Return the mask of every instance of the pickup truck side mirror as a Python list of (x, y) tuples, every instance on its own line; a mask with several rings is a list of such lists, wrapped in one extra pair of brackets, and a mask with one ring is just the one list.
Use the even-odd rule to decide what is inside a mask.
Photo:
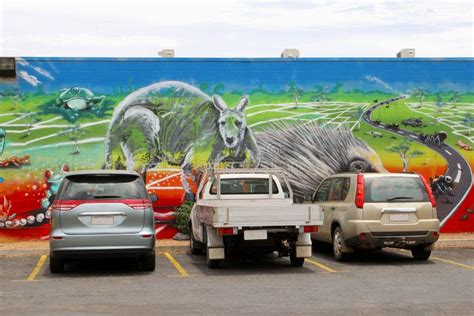
[(53, 194), (48, 198), (49, 203), (52, 204), (53, 204), (54, 201), (56, 196), (57, 195)]
[(195, 197), (194, 193), (189, 193), (189, 192), (185, 194), (185, 200), (190, 202), (194, 202), (196, 201), (196, 197)]
[(308, 194), (310, 193), (304, 195), (304, 201), (307, 201), (312, 202), (312, 194)]
[(157, 200), (158, 202), (158, 196), (155, 194), (148, 194), (149, 197), (152, 203), (156, 202)]

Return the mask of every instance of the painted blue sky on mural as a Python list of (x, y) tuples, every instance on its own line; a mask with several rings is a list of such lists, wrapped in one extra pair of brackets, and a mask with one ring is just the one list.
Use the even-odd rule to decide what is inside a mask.
[(375, 90), (403, 94), (416, 87), (426, 89), (432, 92), (457, 90), (461, 92), (474, 91), (474, 58), (433, 59), (423, 58), (412, 59), (372, 58), (365, 59), (355, 58), (314, 58), (292, 60), (272, 59), (179, 58), (173, 59), (141, 58), (24, 58), (16, 60), (19, 76), (18, 84), (23, 91), (33, 91), (40, 88), (47, 92), (55, 92), (62, 88), (74, 86), (94, 87), (95, 92), (112, 93), (118, 89), (130, 87), (138, 88), (157, 82), (168, 80), (184, 81), (196, 86), (204, 82), (211, 86), (222, 83), (226, 92), (236, 90), (246, 93), (260, 87), (266, 90), (275, 92), (286, 89), (291, 81), (303, 89), (308, 90), (314, 89), (315, 85), (326, 86), (330, 89), (338, 83), (344, 83), (343, 90), (360, 89), (366, 91)]

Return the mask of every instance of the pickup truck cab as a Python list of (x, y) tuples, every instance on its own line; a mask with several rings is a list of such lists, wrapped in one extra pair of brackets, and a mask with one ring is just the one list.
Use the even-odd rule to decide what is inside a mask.
[(323, 223), (322, 213), (317, 205), (293, 204), (293, 193), (289, 184), (282, 172), (274, 169), (220, 169), (204, 175), (198, 187), (197, 196), (188, 196), (188, 201), (196, 198), (196, 202), (191, 212), (191, 240), (190, 245), (192, 254), (198, 254), (205, 251), (209, 268), (218, 268), (224, 260), (241, 253), (272, 253), (276, 251), (282, 256), (290, 256), (292, 266), (302, 266), (306, 257), (311, 257), (312, 253), (310, 233), (317, 231), (319, 226)]

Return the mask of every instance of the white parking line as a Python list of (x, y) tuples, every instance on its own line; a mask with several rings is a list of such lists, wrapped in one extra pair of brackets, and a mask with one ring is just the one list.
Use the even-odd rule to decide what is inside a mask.
[(445, 150), (446, 153), (450, 155), (453, 155), (447, 150)]
[(418, 137), (414, 135), (408, 135), (411, 137), (415, 139), (418, 139)]
[(398, 133), (403, 135), (405, 133), (402, 131), (398, 131)]
[(457, 163), (457, 168), (460, 170), (462, 170), (460, 163)]

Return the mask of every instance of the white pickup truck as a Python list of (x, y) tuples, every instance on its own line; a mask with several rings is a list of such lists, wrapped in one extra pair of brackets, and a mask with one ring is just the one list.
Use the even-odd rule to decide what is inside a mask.
[(272, 253), (276, 251), (282, 256), (290, 256), (292, 266), (302, 266), (306, 257), (311, 257), (312, 251), (310, 233), (317, 231), (319, 226), (323, 224), (323, 214), (317, 205), (301, 204), (293, 204), (293, 193), (286, 178), (281, 170), (271, 169), (220, 169), (203, 175), (197, 190), (197, 196), (191, 193), (186, 194), (187, 201), (196, 201), (191, 212), (191, 238), (190, 246), (192, 254), (199, 254), (205, 251), (207, 256), (207, 263), (209, 268), (219, 268), (224, 260), (238, 254), (249, 253)]

